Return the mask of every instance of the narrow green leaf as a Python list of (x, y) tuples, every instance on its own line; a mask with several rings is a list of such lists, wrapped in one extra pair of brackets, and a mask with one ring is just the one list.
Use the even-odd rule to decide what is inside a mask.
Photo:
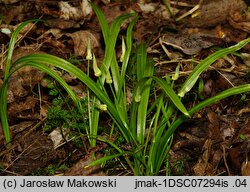
[[(89, 119), (90, 124), (89, 126), (90, 132), (89, 130), (90, 135), (89, 133), (89, 139), (91, 147), (95, 147), (96, 145), (96, 141), (98, 129), (99, 123), (99, 113), (100, 113), (99, 109), (96, 108), (98, 107), (92, 106), (91, 113)], [(100, 101), (95, 97), (94, 96), (92, 103), (94, 105), (100, 105)], [(90, 102), (89, 100), (88, 102)]]
[(190, 115), (192, 115), (196, 112), (197, 112), (203, 108), (214, 103), (218, 102), (218, 101), (226, 98), (230, 96), (240, 94), (245, 92), (249, 92), (250, 90), (250, 84), (244, 84), (226, 90), (221, 92), (218, 94), (210, 98), (209, 98), (202, 102), (196, 105), (191, 109), (189, 111)]
[(108, 70), (111, 68), (112, 75), (112, 79), (114, 86), (116, 94), (121, 90), (121, 87), (123, 79), (121, 79), (119, 67), (116, 59), (115, 48), (115, 47), (122, 22), (129, 18), (130, 17), (135, 16), (135, 14), (130, 14), (122, 15), (116, 18), (112, 23), (110, 29), (109, 27), (106, 19), (104, 14), (101, 11), (94, 3), (90, 3), (98, 18), (102, 31), (105, 43), (105, 53), (101, 68), (102, 74), (102, 81), (103, 85), (106, 79), (109, 74)]
[(128, 14), (117, 17), (114, 21), (113, 21), (109, 31), (109, 35), (108, 39), (105, 39), (105, 45), (106, 45), (105, 49), (106, 49), (101, 69), (104, 75), (102, 77), (103, 82), (106, 77), (105, 75), (109, 69), (110, 68), (111, 68), (112, 76), (115, 89), (116, 93), (118, 92), (120, 88), (119, 89), (120, 76), (119, 67), (116, 59), (115, 48), (115, 47), (117, 40), (118, 35), (120, 31), (121, 24), (127, 19), (135, 15), (133, 14)]
[[(140, 144), (144, 144), (144, 140), (146, 129), (147, 115), (149, 100), (151, 85), (152, 80), (150, 78), (149, 80), (145, 82), (143, 91), (140, 96), (140, 101), (138, 106), (137, 117), (137, 140)], [(154, 67), (152, 63), (153, 62), (148, 61), (147, 58), (146, 44), (140, 44), (137, 51), (137, 64), (136, 62), (137, 68), (137, 79), (139, 80), (145, 77), (148, 77), (153, 75), (154, 71)]]
[(144, 68), (148, 68), (147, 63), (147, 56), (146, 45), (143, 43), (138, 46), (136, 55), (137, 59), (136, 63), (137, 65), (136, 70), (137, 68), (137, 80), (139, 81), (143, 78), (147, 76), (148, 75), (144, 73), (148, 71)]
[(12, 34), (11, 37), (9, 45), (8, 50), (6, 61), (6, 66), (4, 76), (4, 81), (7, 80), (11, 64), (12, 55), (14, 50), (17, 39), (18, 36), (20, 32), (25, 26), (29, 24), (29, 23), (42, 21), (43, 20), (35, 19), (31, 19), (33, 20), (29, 20), (24, 22), (20, 24)]
[(126, 72), (128, 65), (132, 49), (133, 44), (132, 33), (133, 28), (135, 24), (138, 19), (138, 16), (136, 16), (130, 23), (127, 30), (126, 37), (126, 45), (127, 47), (122, 64), (121, 73), (121, 78), (120, 87), (122, 87), (123, 86), (125, 82), (125, 78)]
[(120, 153), (116, 154), (103, 157), (94, 161), (90, 163), (86, 166), (83, 168), (88, 168), (89, 167), (98, 165), (106, 162), (107, 161), (111, 160), (120, 156), (122, 156), (126, 153)]
[(17, 39), (18, 36), (21, 30), (27, 25), (32, 22), (34, 22), (43, 21), (38, 19), (32, 19), (34, 20), (29, 20), (24, 22), (20, 24), (12, 34), (11, 37), (9, 45), (8, 50), (6, 61), (6, 64), (4, 74), (4, 79), (3, 84), (0, 90), (0, 117), (3, 131), (6, 142), (9, 143), (11, 142), (11, 137), (8, 124), (7, 109), (7, 81), (9, 77), (9, 71), (10, 71), (12, 55), (14, 50)]
[(0, 89), (0, 116), (2, 128), (4, 135), (5, 140), (7, 144), (11, 142), (11, 136), (8, 124), (7, 109), (7, 81), (5, 81), (4, 83), (3, 81), (2, 87)]
[(167, 84), (167, 82), (160, 78), (158, 77), (152, 76), (150, 77), (142, 79), (139, 83), (141, 85), (137, 87), (136, 92), (136, 96), (142, 94), (140, 93), (144, 90), (145, 86), (143, 86), (148, 79), (151, 78), (163, 89), (166, 94), (171, 100), (178, 109), (184, 114), (189, 117), (190, 115), (187, 110), (183, 104), (180, 99), (171, 87), (171, 86)]
[(106, 42), (107, 38), (108, 40), (109, 32), (109, 26), (105, 16), (101, 10), (92, 2), (90, 1), (91, 6), (96, 14), (97, 17), (102, 30), (103, 36), (106, 44)]
[(205, 69), (212, 64), (218, 59), (228, 54), (233, 53), (240, 49), (246, 45), (250, 42), (250, 38), (249, 38), (247, 39), (246, 39), (233, 46), (223, 49), (220, 50), (214, 53), (206, 58), (197, 65), (187, 79), (181, 88), (178, 94), (181, 97), (183, 97), (186, 93), (190, 91), (195, 84), (198, 79), (200, 75)]

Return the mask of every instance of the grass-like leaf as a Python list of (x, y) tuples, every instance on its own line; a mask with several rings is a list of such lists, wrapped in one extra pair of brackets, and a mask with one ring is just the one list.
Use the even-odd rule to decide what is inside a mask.
[(200, 62), (194, 69), (185, 82), (181, 88), (178, 94), (181, 97), (183, 97), (186, 93), (190, 91), (195, 84), (199, 77), (201, 73), (205, 70), (218, 59), (228, 54), (233, 53), (237, 51), (246, 45), (250, 42), (250, 38), (246, 39), (233, 46), (223, 49), (220, 50), (209, 56)]
[(142, 91), (143, 93), (145, 86), (143, 86), (148, 80), (148, 79), (152, 78), (164, 91), (167, 96), (168, 94), (168, 96), (177, 108), (184, 114), (189, 117), (190, 117), (190, 115), (178, 96), (171, 87), (171, 86), (167, 84), (167, 82), (160, 78), (159, 77), (151, 76), (152, 77), (148, 77), (143, 79), (138, 83), (142, 86), (138, 86), (136, 93), (136, 97), (140, 97)]
[(111, 160), (118, 157), (123, 156), (126, 154), (124, 153), (118, 153), (116, 154), (103, 157), (100, 158), (88, 164), (85, 168), (92, 167), (90, 166), (95, 166), (106, 162), (107, 161)]
[(12, 34), (11, 37), (8, 49), (4, 74), (4, 78), (2, 87), (0, 89), (0, 117), (3, 131), (6, 142), (6, 143), (10, 143), (11, 139), (11, 137), (8, 125), (7, 108), (7, 82), (9, 77), (9, 73), (11, 64), (11, 61), (17, 38), (21, 30), (27, 25), (32, 22), (37, 22), (41, 20), (36, 19), (32, 19), (34, 20), (31, 20), (21, 23)]
[(95, 4), (91, 3), (91, 5), (95, 12), (98, 18), (102, 31), (105, 43), (105, 53), (101, 68), (103, 74), (102, 76), (102, 80), (103, 84), (104, 82), (107, 77), (108, 71), (111, 67), (112, 74), (112, 78), (116, 92), (118, 92), (120, 89), (119, 85), (121, 80), (118, 64), (116, 59), (115, 58), (115, 47), (117, 40), (118, 35), (120, 31), (121, 24), (127, 19), (131, 17), (135, 17), (135, 14), (130, 14), (122, 15), (116, 18), (112, 23), (110, 29), (104, 15), (101, 11)]
[[(143, 144), (144, 142), (145, 132), (146, 126), (147, 110), (149, 102), (149, 98), (151, 86), (151, 80), (145, 82), (146, 85), (142, 85), (146, 87), (145, 88), (141, 94), (140, 102), (138, 106), (137, 117), (137, 140), (139, 144)], [(146, 44), (140, 44), (137, 51), (137, 79), (140, 80), (145, 77), (147, 77), (152, 76), (154, 72), (154, 68), (152, 63), (147, 61), (147, 59)]]

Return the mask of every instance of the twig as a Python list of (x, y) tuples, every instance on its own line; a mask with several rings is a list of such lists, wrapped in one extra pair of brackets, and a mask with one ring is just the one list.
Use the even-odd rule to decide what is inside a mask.
[(197, 5), (187, 12), (182, 15), (178, 18), (175, 20), (178, 21), (188, 16), (189, 15), (190, 15), (201, 7), (200, 6), (198, 3)]

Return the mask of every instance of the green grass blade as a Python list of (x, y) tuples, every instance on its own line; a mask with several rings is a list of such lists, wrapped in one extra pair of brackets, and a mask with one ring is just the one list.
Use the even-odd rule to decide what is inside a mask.
[(100, 158), (88, 164), (85, 168), (87, 168), (93, 166), (99, 165), (115, 158), (125, 155), (125, 153), (118, 153), (116, 154), (103, 157)]
[[(163, 95), (160, 95), (156, 102), (157, 102), (155, 106), (156, 106), (156, 111), (154, 115), (153, 136), (150, 137), (153, 137), (149, 146), (148, 158), (147, 167), (147, 172), (149, 172), (145, 175), (151, 175), (154, 171), (155, 163), (154, 165), (155, 157), (155, 153), (156, 151), (154, 149), (157, 144), (158, 141), (156, 136), (157, 136), (158, 129), (159, 127), (159, 123), (161, 108), (163, 105)], [(149, 131), (148, 136), (149, 137), (150, 135), (151, 133)], [(145, 157), (147, 152), (145, 151), (145, 153), (144, 151)], [(147, 139), (149, 142), (149, 138)], [(148, 144), (148, 142), (145, 143)]]
[(139, 85), (136, 90), (136, 97), (140, 97), (141, 93), (145, 88), (145, 86), (143, 86), (148, 79), (152, 78), (164, 91), (166, 94), (171, 100), (174, 104), (181, 112), (187, 116), (190, 116), (187, 110), (183, 104), (182, 103), (180, 99), (171, 87), (172, 86), (168, 85), (166, 81), (158, 77), (152, 76), (151, 77), (145, 78), (142, 79), (139, 83)]
[(192, 115), (196, 112), (197, 112), (203, 108), (214, 103), (218, 102), (218, 101), (233, 95), (242, 94), (240, 93), (249, 92), (250, 90), (250, 84), (245, 84), (235, 87), (231, 88), (221, 92), (218, 94), (210, 98), (209, 98), (202, 102), (196, 105), (191, 109), (189, 111), (190, 115)]
[(167, 2), (165, 1), (167, 0), (163, 0), (163, 3), (165, 6), (170, 15), (174, 20), (175, 22), (176, 20), (175, 15), (174, 15), (169, 6)]
[(0, 90), (0, 117), (3, 131), (5, 139), (7, 143), (10, 143), (11, 139), (11, 135), (10, 134), (8, 125), (7, 108), (7, 81), (9, 77), (9, 73), (10, 69), (12, 56), (18, 36), (21, 30), (27, 25), (32, 22), (37, 22), (42, 20), (36, 19), (32, 20), (29, 20), (20, 24), (12, 34), (11, 37), (9, 45), (8, 50), (6, 61), (6, 64), (4, 74), (4, 78), (3, 85)]
[(93, 3), (91, 3), (91, 5), (96, 14), (100, 24), (102, 31), (105, 43), (105, 53), (103, 61), (101, 68), (102, 74), (103, 72), (102, 79), (103, 84), (105, 82), (107, 72), (111, 66), (111, 68), (113, 81), (116, 92), (116, 93), (120, 90), (119, 87), (120, 77), (118, 64), (116, 58), (115, 51), (115, 47), (122, 22), (123, 22), (130, 17), (136, 15), (134, 14), (128, 14), (117, 17), (112, 23), (110, 29), (106, 20), (105, 16), (99, 8)]
[(130, 152), (126, 152), (119, 148), (119, 146), (118, 146), (111, 141), (108, 140), (104, 138), (98, 137), (98, 141), (99, 140), (103, 142), (107, 143), (111, 146), (118, 151), (118, 154), (116, 154), (104, 157), (99, 159), (95, 161), (94, 161), (87, 166), (88, 167), (96, 165), (103, 163), (105, 163), (107, 161), (120, 156), (124, 156), (124, 157), (132, 171), (133, 171), (134, 175), (136, 175), (136, 173), (132, 164), (128, 157), (128, 155), (131, 155)]
[(109, 69), (110, 67), (111, 69), (114, 86), (116, 91), (116, 94), (119, 90), (120, 75), (119, 68), (116, 58), (115, 50), (115, 46), (117, 41), (118, 33), (119, 35), (121, 25), (124, 21), (132, 16), (134, 16), (134, 14), (127, 14), (117, 17), (112, 23), (109, 33), (109, 38), (105, 40), (106, 49), (101, 69), (104, 75), (103, 76), (103, 80), (106, 78), (105, 75)]
[(96, 141), (97, 135), (99, 124), (99, 113), (100, 113), (99, 109), (96, 108), (98, 107), (94, 105), (100, 105), (100, 101), (95, 97), (94, 97), (92, 102), (94, 106), (92, 106), (91, 113), (89, 119), (89, 124), (90, 122), (89, 129), (90, 129), (89, 134), (89, 139), (90, 145), (91, 147), (95, 147), (96, 145)]
[[(137, 140), (140, 144), (144, 144), (144, 140), (146, 127), (148, 106), (149, 102), (149, 98), (152, 80), (150, 78), (149, 80), (145, 82), (145, 87), (142, 93), (141, 92), (141, 97), (140, 102), (138, 106), (137, 117)], [(146, 44), (140, 44), (137, 51), (137, 79), (139, 80), (145, 77), (148, 77), (153, 75), (154, 71), (154, 67), (152, 63), (147, 61), (147, 57)]]
[(108, 41), (109, 33), (109, 26), (105, 16), (101, 10), (92, 2), (90, 2), (91, 6), (96, 14), (97, 17), (102, 31), (102, 33), (106, 44), (107, 39)]
[(137, 134), (136, 128), (137, 118), (138, 104), (139, 103), (134, 100), (136, 99), (133, 99), (130, 111), (130, 115), (129, 128), (134, 138), (136, 138)]
[(127, 68), (129, 61), (132, 49), (133, 44), (132, 41), (132, 30), (136, 21), (137, 21), (138, 17), (135, 17), (130, 23), (127, 30), (126, 38), (126, 42), (127, 48), (125, 53), (124, 56), (121, 67), (121, 72), (119, 85), (119, 89), (116, 97), (117, 99), (117, 107), (119, 107), (121, 112), (121, 114), (128, 123), (127, 103), (126, 96), (126, 86), (125, 88), (126, 80), (126, 74)]
[(6, 65), (4, 75), (4, 81), (8, 79), (9, 72), (11, 64), (12, 55), (15, 48), (15, 43), (16, 45), (17, 38), (20, 32), (24, 27), (30, 23), (35, 22), (42, 21), (38, 19), (32, 19), (34, 20), (29, 20), (24, 22), (20, 24), (12, 34), (11, 37), (9, 45), (8, 50), (6, 61)]
[(246, 39), (233, 46), (223, 49), (220, 50), (214, 53), (206, 58), (197, 65), (187, 79), (181, 88), (178, 94), (181, 98), (182, 97), (189, 91), (190, 91), (198, 79), (200, 75), (205, 69), (212, 64), (218, 59), (228, 54), (233, 53), (240, 49), (246, 45), (250, 42), (250, 38)]
[(148, 69), (147, 62), (147, 56), (146, 45), (144, 44), (140, 44), (138, 47), (136, 54), (137, 59), (136, 62), (137, 75), (137, 79), (139, 82), (142, 78), (147, 77), (147, 74), (144, 73), (148, 71), (147, 67)]
[(174, 104), (181, 112), (187, 116), (190, 116), (186, 108), (181, 101), (177, 95), (171, 87), (171, 86), (168, 85), (163, 79), (156, 77), (152, 76), (154, 77), (150, 77), (155, 81), (156, 81), (165, 92)]
[(115, 50), (115, 46), (120, 29), (122, 22), (135, 14), (128, 14), (117, 17), (112, 23), (110, 29), (106, 20), (105, 16), (99, 8), (93, 3), (91, 3), (91, 5), (96, 14), (100, 24), (102, 31), (105, 43), (105, 53), (103, 62), (101, 68), (102, 74), (103, 72), (102, 79), (103, 84), (104, 82), (107, 74), (110, 67), (111, 67), (113, 81), (116, 92), (120, 91), (119, 90), (119, 87), (120, 77), (118, 64), (116, 59)]
[(9, 129), (8, 123), (7, 108), (7, 81), (5, 81), (2, 85), (2, 87), (0, 89), (0, 115), (2, 128), (4, 136), (6, 143), (10, 143), (11, 141), (11, 135)]
[(132, 31), (135, 24), (138, 19), (138, 16), (136, 16), (130, 23), (127, 30), (126, 37), (126, 44), (127, 48), (123, 59), (121, 71), (121, 83), (120, 87), (122, 87), (125, 82), (125, 77), (129, 61), (133, 45), (132, 32), (134, 31)]
[[(167, 115), (163, 115), (163, 117), (160, 123), (157, 127), (155, 131), (150, 149), (149, 155), (148, 166), (149, 166), (151, 170), (151, 174), (153, 175), (159, 172), (165, 160), (165, 154), (167, 154), (167, 151), (159, 151), (159, 146), (162, 142), (162, 138), (166, 130), (169, 120), (170, 117), (172, 116), (173, 112), (176, 108), (172, 102), (167, 108), (167, 111), (162, 113), (164, 113)], [(170, 140), (164, 140), (165, 143), (169, 145)], [(159, 109), (161, 107), (162, 108), (163, 106), (164, 105), (160, 106), (159, 105)]]

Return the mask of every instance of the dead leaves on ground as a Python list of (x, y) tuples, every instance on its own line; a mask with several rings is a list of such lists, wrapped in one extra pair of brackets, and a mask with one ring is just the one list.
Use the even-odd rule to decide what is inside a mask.
[[(249, 152), (250, 148), (249, 137), (249, 123), (248, 119), (243, 118), (246, 122), (245, 124), (238, 121), (232, 117), (219, 115), (214, 112), (208, 112), (208, 122), (201, 119), (191, 126), (185, 123), (181, 125), (176, 137), (171, 153), (172, 158), (172, 165), (179, 159), (186, 158), (186, 169), (189, 170), (186, 174), (193, 174), (198, 176), (225, 175), (233, 175), (238, 174), (245, 175), (249, 175)], [(196, 156), (198, 159), (191, 169), (188, 165), (192, 164)], [(200, 129), (194, 128), (200, 124)], [(244, 135), (245, 140), (242, 140), (242, 135)], [(185, 131), (181, 130), (185, 127), (186, 124)], [(243, 127), (239, 130), (240, 125)], [(197, 138), (197, 134), (201, 136)], [(204, 131), (205, 128), (208, 132)]]
[(234, 12), (241, 12), (245, 10), (246, 10), (246, 5), (244, 1), (240, 0), (204, 0), (206, 1), (201, 1), (200, 8), (194, 13), (193, 14), (191, 18), (187, 18), (187, 23), (185, 24), (186, 26), (197, 27), (213, 27), (222, 24), (226, 23), (228, 18), (232, 16), (231, 13)]

